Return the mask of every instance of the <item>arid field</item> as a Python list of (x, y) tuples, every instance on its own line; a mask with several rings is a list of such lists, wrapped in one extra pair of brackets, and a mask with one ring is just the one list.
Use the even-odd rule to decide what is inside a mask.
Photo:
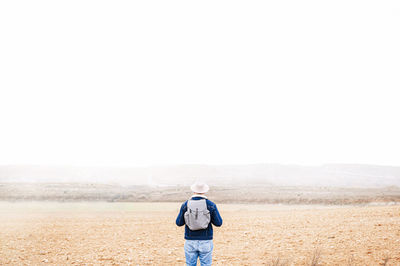
[[(175, 219), (181, 203), (104, 203), (100, 202), (82, 203), (24, 202), (13, 203), (0, 201), (0, 265), (70, 265), (184, 265), (183, 238), (184, 228), (175, 226)], [(387, 265), (400, 265), (400, 205), (378, 206), (367, 205), (363, 206), (273, 205), (241, 205), (217, 204), (225, 223), (221, 228), (214, 228), (214, 265), (271, 265), (274, 260), (286, 261), (290, 265), (309, 265), (314, 254), (320, 253), (319, 260), (320, 265), (383, 265), (385, 258), (389, 260)]]

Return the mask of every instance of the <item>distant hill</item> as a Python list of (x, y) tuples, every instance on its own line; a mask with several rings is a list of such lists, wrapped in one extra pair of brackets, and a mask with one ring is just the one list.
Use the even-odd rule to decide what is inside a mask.
[(189, 185), (196, 179), (202, 179), (211, 185), (232, 186), (259, 185), (284, 186), (311, 186), (346, 187), (371, 187), (400, 186), (400, 167), (369, 165), (345, 164), (330, 164), (318, 166), (307, 166), (272, 164), (254, 164), (250, 165), (188, 165), (160, 166), (136, 168), (100, 167), (40, 166), (18, 165), (6, 165), (0, 166), (0, 183), (46, 183), (50, 182), (65, 183), (88, 183), (134, 185), (164, 186)]

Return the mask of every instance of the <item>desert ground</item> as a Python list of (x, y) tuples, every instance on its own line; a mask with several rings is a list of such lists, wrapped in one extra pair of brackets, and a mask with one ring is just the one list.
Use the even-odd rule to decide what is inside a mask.
[[(345, 205), (366, 204), (374, 202), (385, 203), (400, 203), (400, 187), (394, 186), (370, 188), (332, 187), (320, 187), (316, 186), (312, 187), (296, 186), (270, 186), (263, 184), (249, 184), (240, 186), (213, 186), (208, 195), (216, 201), (220, 203), (273, 204), (304, 204)], [(80, 183), (0, 183), (0, 201), (62, 201), (69, 202), (73, 201), (140, 202), (178, 202), (191, 196), (191, 193), (187, 186), (125, 186), (114, 184)]]
[[(175, 226), (175, 219), (181, 203), (78, 202), (68, 203), (44, 202), (8, 202), (2, 201), (0, 205), (0, 265), (184, 265), (183, 238), (184, 228)], [(383, 265), (385, 258), (389, 258), (388, 265), (400, 265), (400, 205), (329, 206), (313, 205), (217, 204), (225, 223), (220, 228), (214, 227), (214, 265), (272, 265), (273, 261), (279, 258), (281, 262), (286, 261), (288, 265), (309, 265), (315, 253), (320, 253), (319, 265)]]

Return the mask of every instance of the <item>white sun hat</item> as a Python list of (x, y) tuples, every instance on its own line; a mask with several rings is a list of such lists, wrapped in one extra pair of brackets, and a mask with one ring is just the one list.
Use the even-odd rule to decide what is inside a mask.
[(197, 181), (192, 185), (190, 186), (191, 190), (195, 193), (204, 193), (208, 192), (209, 188), (209, 187), (206, 183)]

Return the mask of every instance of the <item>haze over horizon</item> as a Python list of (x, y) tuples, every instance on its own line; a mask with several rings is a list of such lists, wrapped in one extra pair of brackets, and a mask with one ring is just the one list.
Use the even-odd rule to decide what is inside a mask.
[(312, 165), (335, 163), (393, 165), (400, 166), (399, 90), (400, 86), (400, 36), (397, 32), (400, 24), (400, 1), (336, 1), (332, 2), (306, 1), (264, 2), (223, 1), (213, 2), (213, 9), (194, 2), (141, 2), (123, 1), (116, 5), (112, 2), (91, 0), (62, 2), (22, 0), (0, 2), (0, 122), (0, 165), (17, 164), (57, 165), (132, 166), (192, 164), (236, 164), (269, 163)]
[(119, 167), (37, 166), (0, 166), (0, 184), (13, 183), (84, 183), (157, 186), (188, 186), (196, 180), (201, 180), (210, 184), (229, 187), (262, 185), (275, 186), (317, 186), (340, 187), (373, 187), (400, 186), (400, 167), (348, 164), (330, 164), (319, 166), (307, 166), (272, 164), (251, 164), (249, 165), (186, 165), (164, 166), (142, 167), (138, 168), (130, 167), (123, 168)]

